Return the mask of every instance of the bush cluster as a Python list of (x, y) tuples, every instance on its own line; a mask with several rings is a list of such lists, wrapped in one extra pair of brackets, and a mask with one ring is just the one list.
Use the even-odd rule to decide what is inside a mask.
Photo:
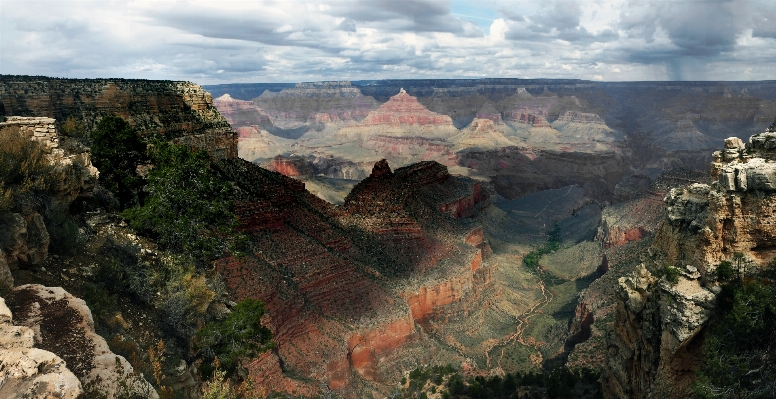
[[(700, 365), (693, 388), (695, 396), (699, 398), (726, 397), (743, 398), (771, 398), (776, 389), (776, 283), (776, 265), (772, 262), (769, 268), (761, 275), (745, 281), (738, 279), (728, 279), (718, 300), (719, 313), (712, 322), (710, 330), (705, 339), (702, 351), (704, 358)], [(732, 277), (732, 271), (728, 274)]]
[(67, 177), (67, 172), (64, 168), (60, 168), (50, 162), (45, 148), (41, 143), (28, 139), (17, 129), (7, 129), (0, 137), (0, 211), (21, 211), (25, 213), (40, 208), (48, 198), (50, 192)]
[(135, 131), (128, 123), (118, 116), (111, 115), (102, 118), (91, 133), (92, 143), (91, 150), (92, 162), (100, 173), (99, 182), (116, 195), (122, 207), (127, 207), (138, 202), (139, 191), (143, 184), (143, 180), (137, 170), (138, 165), (144, 162), (146, 158), (146, 146)]
[(200, 370), (204, 375), (209, 375), (213, 370), (206, 366), (218, 359), (228, 375), (233, 374), (239, 365), (239, 358), (252, 357), (273, 347), (271, 331), (260, 324), (260, 320), (264, 313), (264, 305), (261, 301), (246, 299), (237, 304), (225, 320), (208, 324), (197, 332), (194, 340), (195, 348), (199, 350), (205, 362)]
[(673, 284), (677, 284), (679, 281), (679, 276), (681, 275), (681, 271), (677, 268), (673, 266), (669, 265), (665, 265), (661, 268), (657, 268), (652, 274), (659, 279), (660, 278), (665, 277), (667, 281)]
[[(423, 389), (430, 380), (431, 384), (429, 392), (433, 394), (440, 392), (441, 398), (472, 399), (555, 398), (597, 398), (602, 397), (598, 373), (588, 369), (572, 371), (563, 366), (548, 372), (509, 373), (502, 377), (494, 376), (488, 378), (481, 376), (466, 379), (451, 366), (437, 366), (415, 369), (410, 374), (409, 386), (401, 391), (403, 398), (428, 398), (428, 392)], [(448, 381), (443, 381), (446, 376)], [(407, 381), (403, 380), (404, 385)]]
[(154, 238), (164, 248), (180, 254), (186, 254), (198, 259), (208, 260), (234, 249), (241, 236), (235, 232), (237, 220), (234, 214), (231, 199), (233, 191), (232, 185), (222, 179), (213, 169), (209, 155), (203, 151), (191, 151), (185, 147), (164, 142), (157, 142), (151, 147), (150, 156), (154, 166), (148, 174), (146, 199), (142, 205), (125, 210), (121, 215), (128, 219), (132, 227), (137, 229)]
[(534, 270), (539, 268), (539, 261), (542, 256), (557, 251), (560, 247), (561, 240), (560, 235), (560, 226), (556, 223), (553, 229), (547, 233), (548, 239), (544, 245), (537, 250), (529, 252), (523, 259), (523, 263), (529, 268)]

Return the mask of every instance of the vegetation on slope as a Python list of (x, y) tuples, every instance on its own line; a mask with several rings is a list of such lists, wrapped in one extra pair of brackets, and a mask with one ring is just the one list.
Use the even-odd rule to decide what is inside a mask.
[(523, 259), (524, 264), (530, 269), (535, 270), (539, 268), (539, 261), (542, 256), (554, 252), (560, 248), (560, 226), (556, 223), (551, 231), (547, 232), (548, 238), (547, 242), (541, 247), (536, 250), (529, 252)]
[(148, 174), (147, 195), (142, 205), (124, 211), (122, 215), (130, 221), (131, 226), (151, 236), (164, 248), (179, 254), (187, 254), (195, 259), (208, 260), (217, 257), (234, 248), (239, 236), (236, 232), (237, 220), (233, 212), (232, 198), (232, 186), (213, 171), (208, 153), (201, 151), (191, 151), (185, 147), (164, 142), (156, 142), (151, 146), (150, 157), (154, 166)]
[(734, 274), (731, 262), (723, 262), (718, 269), (718, 276), (723, 283), (723, 290), (719, 297), (720, 312), (711, 325), (703, 346), (703, 360), (693, 387), (696, 398), (772, 398), (776, 388), (776, 259), (762, 275), (752, 278), (740, 278)]
[(473, 376), (466, 378), (452, 366), (429, 366), (416, 369), (409, 373), (409, 378), (402, 378), (401, 398), (428, 399), (431, 395), (445, 399), (509, 399), (536, 398), (540, 399), (569, 398), (602, 398), (598, 374), (588, 369), (570, 371), (565, 367), (559, 367), (550, 372), (509, 373), (503, 376)]
[(135, 131), (128, 123), (118, 116), (111, 115), (102, 118), (90, 135), (92, 140), (91, 152), (93, 165), (100, 171), (100, 183), (117, 196), (122, 209), (138, 202), (138, 193), (144, 182), (137, 170), (137, 166), (146, 159), (146, 146)]
[[(163, 398), (182, 397), (182, 392), (171, 393), (162, 370), (174, 369), (183, 360), (200, 365), (202, 376), (218, 379), (205, 385), (204, 397), (257, 397), (238, 373), (241, 358), (253, 356), (271, 347), (271, 333), (260, 324), (264, 304), (257, 301), (247, 301), (231, 306), (227, 300), (224, 284), (212, 266), (213, 260), (228, 253), (234, 254), (244, 235), (236, 230), (237, 221), (231, 200), (233, 185), (216, 172), (207, 153), (164, 142), (148, 144), (119, 116), (107, 116), (88, 134), (80, 123), (72, 118), (62, 125), (64, 145), (78, 137), (78, 145), (92, 143), (91, 159), (100, 172), (99, 183), (92, 196), (81, 198), (72, 205), (62, 191), (80, 187), (69, 180), (80, 175), (80, 163), (60, 164), (52, 161), (45, 146), (15, 131), (4, 130), (0, 138), (0, 226), (7, 215), (41, 213), (51, 240), (50, 253), (57, 254), (41, 267), (22, 270), (22, 281), (60, 285), (85, 300), (95, 316), (95, 330), (107, 340), (112, 350), (128, 360), (138, 374), (145, 374)], [(135, 235), (115, 212), (123, 209), (121, 216), (141, 235)], [(91, 390), (86, 397), (101, 397), (99, 392)], [(0, 248), (6, 234), (0, 230)], [(85, 210), (97, 211), (86, 217)]]

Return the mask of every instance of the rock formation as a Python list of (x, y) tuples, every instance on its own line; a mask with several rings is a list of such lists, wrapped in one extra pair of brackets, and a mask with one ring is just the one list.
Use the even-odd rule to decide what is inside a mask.
[(431, 162), (392, 171), (386, 162), (376, 163), (370, 176), (352, 190), (341, 209), (334, 208), (305, 191), (303, 184), (277, 173), (268, 171), (246, 162), (234, 160), (220, 163), (221, 171), (239, 186), (236, 208), (243, 229), (250, 233), (253, 249), (244, 259), (230, 258), (220, 262), (219, 269), (236, 301), (248, 297), (264, 300), (267, 306), (268, 323), (275, 335), (275, 349), (254, 360), (248, 367), (256, 381), (271, 389), (312, 395), (330, 389), (352, 398), (356, 386), (367, 386), (379, 392), (388, 392), (400, 376), (401, 364), (419, 355), (413, 348), (430, 345), (428, 336), (419, 333), (417, 326), (444, 315), (451, 306), (474, 306), (471, 302), (488, 289), (490, 272), (494, 266), (483, 259), (489, 248), (483, 237), (470, 237), (470, 227), (454, 218), (472, 215), (480, 207), (487, 206), (487, 198), (473, 181), (450, 176), (444, 166)]
[(516, 145), (495, 128), (493, 120), (487, 119), (483, 119), (475, 118), (468, 127), (464, 129), (460, 134), (448, 139), (455, 144), (455, 148), (459, 150), (468, 149), (496, 149)]
[(229, 94), (225, 94), (213, 100), (213, 104), (219, 112), (229, 123), (236, 131), (239, 127), (252, 126), (257, 126), (265, 129), (272, 124), (269, 116), (260, 108), (251, 101), (246, 101), (233, 99)]
[(492, 102), (486, 102), (480, 109), (475, 116), (475, 118), (480, 119), (486, 119), (490, 120), (494, 123), (499, 124), (497, 123), (502, 123), (502, 117), (500, 112), (496, 108)]
[(29, 334), (36, 347), (53, 353), (64, 361), (83, 386), (114, 398), (122, 388), (123, 384), (130, 391), (148, 398), (159, 398), (152, 386), (140, 376), (135, 374), (133, 368), (126, 359), (111, 352), (105, 340), (95, 333), (91, 312), (83, 300), (74, 297), (60, 287), (45, 287), (38, 285), (23, 285), (15, 288), (9, 306), (15, 315), (14, 325), (28, 329), (34, 334)]
[[(603, 375), (604, 387), (608, 397), (687, 397), (699, 360), (704, 328), (716, 304), (716, 295), (721, 291), (714, 271), (721, 260), (732, 260), (734, 253), (742, 253), (745, 260), (743, 273), (751, 273), (772, 260), (776, 254), (773, 245), (776, 235), (774, 215), (776, 170), (770, 160), (776, 158), (776, 134), (762, 133), (751, 137), (746, 144), (734, 137), (725, 140), (725, 149), (714, 153), (711, 175), (715, 181), (710, 185), (696, 183), (684, 188), (671, 189), (665, 198), (667, 213), (654, 238), (648, 262), (618, 281), (618, 301), (614, 330), (607, 339), (610, 348), (607, 372)], [(649, 269), (656, 270), (666, 264), (677, 266), (681, 273), (677, 284), (655, 278)]]
[(592, 113), (585, 113), (573, 111), (568, 111), (558, 118), (558, 121), (583, 123), (604, 124), (605, 122), (601, 117), (596, 114)]
[(452, 119), (448, 116), (434, 113), (418, 102), (416, 97), (411, 96), (402, 89), (399, 93), (391, 98), (376, 110), (370, 112), (360, 124), (340, 130), (337, 135), (354, 138), (362, 138), (378, 134), (394, 136), (416, 136), (430, 138), (447, 138), (458, 130), (453, 126)]
[(35, 343), (35, 332), (30, 327), (13, 325), (13, 316), (4, 299), (0, 296), (0, 397), (11, 399), (33, 398), (50, 399), (76, 399), (83, 391), (81, 383), (67, 366), (62, 358), (49, 351), (33, 347)]
[(299, 83), (293, 88), (286, 88), (277, 93), (267, 91), (253, 100), (271, 117), (273, 124), (281, 128), (288, 129), (297, 128), (306, 124), (351, 124), (362, 120), (379, 105), (374, 98), (362, 95), (358, 87), (354, 86), (348, 81), (341, 82), (327, 82)]
[[(60, 147), (60, 136), (55, 119), (49, 118), (12, 116), (0, 124), (0, 135), (13, 134), (20, 134), (32, 141), (42, 143), (44, 151), (50, 163), (65, 172), (65, 178), (57, 182), (56, 186), (51, 188), (51, 204), (66, 208), (80, 195), (89, 195), (95, 186), (98, 172), (91, 164), (88, 152), (74, 152)], [(40, 265), (47, 259), (50, 239), (43, 217), (37, 208), (28, 206), (14, 211), (0, 211), (0, 254), (12, 269), (16, 269), (20, 265)]]
[(111, 79), (97, 79), (85, 80), (4, 75), (0, 77), (0, 103), (4, 105), (6, 115), (53, 118), (61, 122), (72, 116), (85, 123), (86, 131), (91, 131), (103, 115), (117, 114), (126, 120), (144, 136), (170, 140), (199, 149), (205, 149), (217, 158), (231, 158), (237, 156), (236, 136), (225, 119), (221, 116), (213, 105), (211, 96), (199, 86), (188, 82)]

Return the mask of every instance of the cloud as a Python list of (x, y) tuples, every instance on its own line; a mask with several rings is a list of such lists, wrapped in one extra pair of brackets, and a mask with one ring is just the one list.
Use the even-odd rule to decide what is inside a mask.
[(501, 0), (477, 1), (451, 0), (364, 0), (283, 0), (232, 1), (184, 0), (79, 1), (0, 0), (0, 73), (82, 77), (114, 77), (193, 80), (200, 83), (400, 78), (516, 77), (646, 80), (722, 78), (776, 79), (776, 71), (769, 67), (776, 61), (776, 3), (768, 0), (563, 0), (540, 2)]

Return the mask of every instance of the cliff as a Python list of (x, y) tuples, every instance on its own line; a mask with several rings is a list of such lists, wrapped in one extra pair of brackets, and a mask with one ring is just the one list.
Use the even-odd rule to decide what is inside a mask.
[[(770, 161), (776, 156), (776, 133), (762, 133), (751, 137), (746, 144), (734, 137), (725, 140), (725, 149), (714, 153), (711, 173), (712, 185), (695, 183), (687, 187), (671, 189), (665, 197), (666, 215), (655, 234), (652, 246), (642, 265), (630, 274), (619, 278), (617, 285), (618, 300), (613, 332), (606, 338), (609, 346), (608, 367), (602, 379), (607, 397), (661, 397), (678, 398), (689, 397), (691, 384), (699, 364), (704, 332), (717, 304), (717, 297), (721, 290), (715, 271), (721, 261), (733, 259), (736, 253), (743, 255), (742, 274), (754, 274), (776, 256), (773, 243), (776, 238), (775, 221), (772, 210), (776, 203), (776, 169)], [(656, 276), (665, 264), (677, 266), (680, 274), (675, 284)]]
[(0, 103), (5, 111), (5, 115), (54, 118), (61, 123), (72, 117), (84, 122), (87, 133), (92, 130), (103, 116), (113, 114), (120, 116), (126, 120), (144, 136), (169, 140), (198, 149), (204, 149), (217, 158), (232, 158), (237, 156), (237, 138), (228, 123), (214, 107), (211, 96), (198, 85), (188, 82), (113, 79), (62, 79), (42, 77), (0, 75)]
[[(378, 163), (370, 176), (354, 188), (341, 208), (335, 208), (306, 191), (303, 183), (240, 160), (230, 160), (219, 163), (220, 174), (237, 184), (236, 211), (243, 230), (250, 234), (251, 250), (244, 258), (223, 258), (218, 267), (235, 301), (247, 298), (261, 299), (267, 305), (267, 324), (274, 333), (275, 349), (253, 360), (248, 367), (255, 382), (270, 389), (313, 395), (332, 390), (345, 397), (373, 396), (356, 390), (365, 389), (377, 396), (386, 394), (400, 377), (402, 365), (426, 359), (456, 358), (448, 349), (432, 354), (422, 348), (432, 345), (429, 336), (420, 332), (419, 327), (459, 306), (471, 307), (490, 286), (488, 275), (494, 266), (482, 260), (489, 247), (482, 237), (470, 237), (471, 225), (442, 212), (439, 205), (470, 199), (470, 208), (460, 207), (459, 216), (476, 212), (478, 207), (487, 206), (486, 197), (473, 181), (450, 176), (444, 166), (434, 163), (420, 164), (394, 171), (385, 163)], [(299, 159), (277, 158), (271, 165), (290, 174), (297, 171)]]

